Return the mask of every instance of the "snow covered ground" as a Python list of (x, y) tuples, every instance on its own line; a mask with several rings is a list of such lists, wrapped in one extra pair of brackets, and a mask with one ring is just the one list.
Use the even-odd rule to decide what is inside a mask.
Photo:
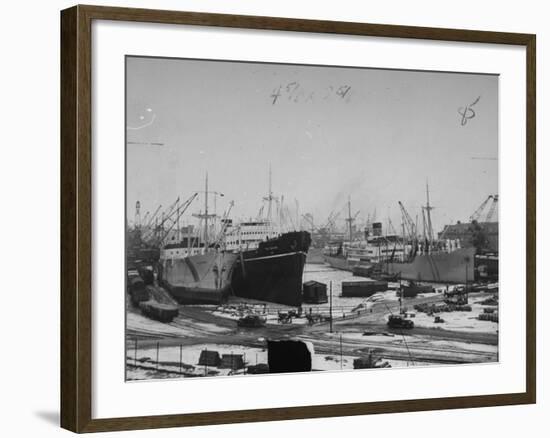
[(128, 330), (135, 330), (141, 333), (152, 335), (183, 337), (188, 337), (201, 336), (205, 333), (226, 333), (230, 331), (229, 329), (212, 324), (193, 321), (194, 322), (184, 323), (180, 320), (176, 319), (171, 323), (162, 323), (148, 318), (140, 314), (127, 312), (126, 326)]
[[(157, 366), (157, 347), (139, 348), (135, 351), (133, 345), (129, 344), (127, 350), (127, 380), (165, 379), (170, 378), (215, 376), (245, 375), (245, 368), (234, 370), (210, 366), (206, 367), (198, 364), (202, 350), (217, 351), (220, 355), (227, 354), (243, 355), (245, 366), (267, 363), (267, 348), (256, 348), (237, 345), (213, 344), (205, 344), (193, 346), (182, 346), (181, 351), (179, 346), (160, 347), (158, 357), (158, 370)], [(353, 363), (358, 356), (316, 353), (313, 357), (312, 368), (317, 371), (327, 371), (354, 370)], [(391, 367), (400, 367), (428, 365), (428, 363), (393, 360), (388, 360), (380, 357), (381, 361), (390, 363)], [(354, 338), (356, 334), (346, 334), (346, 338)], [(381, 336), (387, 340), (389, 337)], [(180, 369), (180, 356), (182, 365)]]
[[(495, 334), (498, 333), (498, 323), (487, 321), (478, 320), (478, 315), (484, 312), (484, 308), (488, 307), (496, 309), (496, 306), (488, 306), (479, 304), (475, 301), (480, 301), (480, 296), (470, 299), (470, 305), (473, 311), (467, 312), (462, 311), (448, 312), (443, 312), (430, 316), (425, 313), (415, 311), (411, 309), (415, 314), (413, 320), (416, 327), (420, 327), (439, 328), (449, 330), (466, 332), (489, 333)], [(435, 323), (435, 315), (440, 317), (445, 321), (442, 323)]]

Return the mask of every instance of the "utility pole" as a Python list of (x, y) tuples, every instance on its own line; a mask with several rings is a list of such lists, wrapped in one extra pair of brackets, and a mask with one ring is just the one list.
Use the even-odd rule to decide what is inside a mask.
[(341, 371), (343, 368), (343, 356), (342, 339), (342, 335), (340, 332), (340, 338), (339, 336), (340, 344), (340, 365)]
[(402, 306), (403, 294), (402, 279), (402, 275), (400, 271), (399, 276), (399, 288), (400, 292), (399, 305), (399, 313), (401, 316), (402, 312)]
[(469, 257), (466, 257), (465, 260), (465, 287), (467, 293), (468, 291), (468, 272), (469, 260), (470, 262)]
[(333, 331), (333, 321), (332, 302), (332, 279), (330, 282), (329, 307), (329, 317), (330, 329), (330, 333), (334, 332)]
[(156, 369), (158, 372), (159, 364), (159, 341), (157, 341), (156, 346)]

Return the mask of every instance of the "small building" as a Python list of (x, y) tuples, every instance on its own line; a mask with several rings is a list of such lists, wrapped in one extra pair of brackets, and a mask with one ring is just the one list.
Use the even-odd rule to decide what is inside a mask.
[(311, 342), (299, 340), (267, 340), (268, 354), (268, 367), (270, 373), (305, 372), (312, 371), (312, 365), (314, 353), (314, 348)]
[(208, 366), (217, 367), (220, 365), (221, 361), (220, 355), (219, 355), (218, 351), (210, 350), (202, 350), (200, 356), (198, 364), (201, 366)]
[(438, 234), (439, 239), (460, 240), (461, 247), (470, 247), (480, 245), (484, 251), (498, 252), (499, 232), (499, 222), (471, 222), (463, 223), (459, 221), (456, 224), (446, 225), (441, 233)]
[(310, 304), (320, 304), (328, 302), (327, 291), (327, 285), (323, 283), (316, 281), (312, 280), (304, 283), (303, 286), (303, 302)]
[(242, 354), (223, 354), (221, 360), (221, 364), (220, 362), (219, 368), (228, 368), (232, 370), (244, 369), (244, 360)]
[(369, 297), (376, 293), (388, 290), (388, 281), (380, 281), (375, 280), (371, 281), (342, 281), (342, 297)]

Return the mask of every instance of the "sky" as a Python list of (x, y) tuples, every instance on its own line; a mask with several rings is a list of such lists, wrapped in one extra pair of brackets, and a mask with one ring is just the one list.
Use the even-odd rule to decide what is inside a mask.
[[(412, 217), (420, 214), (420, 207), (426, 203), (426, 186), (428, 182), (434, 227), (437, 232), (446, 224), (466, 220), (489, 195), (498, 193), (498, 76), (491, 75), (319, 66), (136, 57), (127, 57), (126, 82), (127, 146), (127, 215), (130, 222), (134, 219), (136, 201), (140, 200), (142, 217), (162, 205), (167, 208), (179, 196), (182, 201), (204, 188), (205, 174), (209, 176), (209, 190), (224, 193), (215, 201), (218, 215), (234, 200), (231, 216), (235, 219), (255, 218), (268, 191), (269, 169), (271, 165), (273, 193), (284, 197), (285, 205), (294, 208), (298, 200), (300, 216), (310, 212), (316, 225), (322, 226), (331, 212), (340, 213), (338, 225), (343, 225), (348, 197), (360, 223), (370, 217), (385, 223), (390, 219), (396, 228), (402, 222), (398, 202), (402, 202)], [(196, 223), (190, 215), (204, 209), (204, 200), (201, 196), (187, 211), (183, 222)]]

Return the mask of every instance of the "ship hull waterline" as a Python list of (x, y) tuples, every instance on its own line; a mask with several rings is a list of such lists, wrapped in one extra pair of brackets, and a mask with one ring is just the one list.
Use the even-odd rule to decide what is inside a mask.
[(301, 251), (273, 256), (244, 259), (236, 263), (233, 275), (232, 288), (236, 296), (291, 306), (300, 306), (303, 300), (302, 295), (302, 277), (307, 255)]
[(439, 283), (457, 283), (461, 284), (469, 281), (473, 281), (475, 272), (474, 265), (475, 248), (462, 248), (449, 253), (440, 253), (416, 255), (412, 261), (403, 263), (399, 262), (391, 262), (387, 264), (387, 270), (389, 274), (396, 274), (405, 280)]
[(235, 254), (212, 252), (178, 259), (168, 259), (163, 261), (161, 272), (160, 282), (180, 304), (219, 304), (226, 301), (231, 292), (231, 277), (237, 256)]
[(275, 239), (271, 239), (260, 243), (258, 249), (240, 252), (234, 267), (231, 286), (235, 296), (298, 307), (302, 305), (303, 300), (302, 291), (302, 278), (307, 255), (311, 242), (311, 237), (309, 233), (304, 231), (285, 233)]

